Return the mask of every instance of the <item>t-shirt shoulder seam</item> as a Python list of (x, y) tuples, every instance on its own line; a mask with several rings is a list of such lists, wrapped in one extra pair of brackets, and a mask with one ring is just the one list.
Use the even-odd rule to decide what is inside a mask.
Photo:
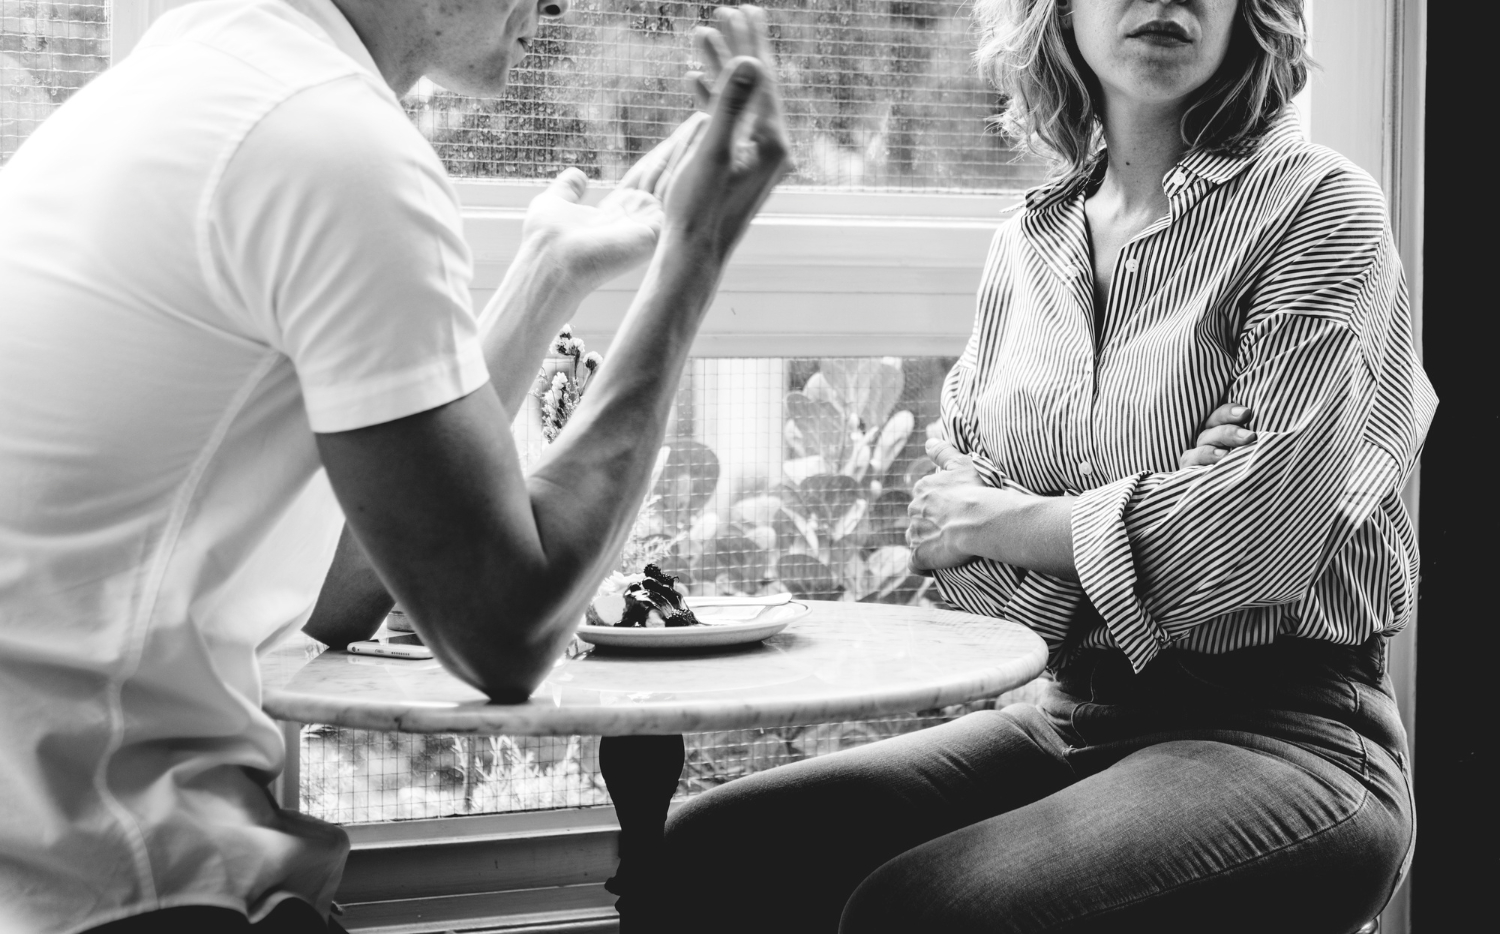
[[(215, 302), (225, 314), (232, 314), (228, 292), (212, 262), (210, 239), (211, 207), (229, 167), (241, 150), (252, 132), (280, 108), (301, 95), (351, 78), (362, 83), (366, 81), (364, 74), (353, 65), (350, 70), (309, 83), (295, 85), (283, 82), (286, 92), (273, 98), (247, 119), (231, 135), (216, 159), (207, 179), (195, 210), (194, 227), (200, 274)], [(264, 335), (269, 339), (275, 335)]]

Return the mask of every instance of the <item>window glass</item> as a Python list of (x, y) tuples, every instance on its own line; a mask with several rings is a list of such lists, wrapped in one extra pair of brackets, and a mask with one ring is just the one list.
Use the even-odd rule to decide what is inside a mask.
[[(987, 128), (1000, 102), (971, 62), (976, 42), (966, 0), (767, 0), (766, 7), (797, 168), (784, 185), (880, 190), (1013, 190), (1034, 184), (1043, 176), (1042, 166)], [(617, 181), (628, 166), (681, 122), (692, 106), (681, 77), (694, 58), (692, 28), (712, 20), (713, 4), (667, 0), (577, 0), (564, 21), (543, 23), (529, 55), (501, 99), (464, 98), (423, 82), (408, 100), (408, 109), (455, 177), (547, 178), (572, 165), (605, 182)]]
[(80, 87), (108, 66), (110, 49), (109, 3), (105, 2), (48, 2), (44, 0), (0, 0), (0, 164), (4, 163), (37, 126)]

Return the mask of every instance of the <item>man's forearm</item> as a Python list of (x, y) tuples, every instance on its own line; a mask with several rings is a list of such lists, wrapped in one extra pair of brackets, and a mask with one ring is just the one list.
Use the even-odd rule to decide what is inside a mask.
[(565, 270), (548, 258), (540, 246), (524, 242), (496, 292), (480, 317), (486, 328), (483, 338), (484, 353), (493, 388), (507, 412), (514, 416), (522, 407), (552, 340), (563, 325), (569, 321), (585, 296), (574, 286)]
[(531, 474), (530, 491), (539, 528), (551, 558), (594, 567), (597, 561), (612, 562), (635, 518), (665, 433), (666, 423), (680, 375), (724, 265), (717, 251), (680, 244), (667, 235), (611, 347), (611, 362), (599, 371), (565, 432), (548, 449)]
[(367, 639), (374, 633), (395, 603), (346, 524), (341, 534), (333, 561), (310, 617), (303, 629), (304, 633), (330, 646), (341, 648), (351, 642)]
[[(524, 243), (480, 319), (487, 326), (481, 339), (493, 390), (511, 417), (523, 406), (551, 340), (578, 307), (582, 296), (570, 286), (566, 273), (535, 244)], [(312, 614), (302, 631), (328, 645), (337, 646), (368, 638), (377, 629), (394, 603), (350, 530), (346, 527)]]
[[(549, 448), (530, 487), (534, 516), (548, 548), (549, 581), (536, 583), (573, 590), (565, 604), (587, 597), (595, 580), (617, 553), (636, 514), (659, 449), (674, 391), (698, 324), (717, 283), (722, 262), (712, 257), (674, 252), (654, 262), (614, 345), (623, 366), (601, 370), (565, 435)], [(487, 359), (495, 392), (503, 404), (523, 405), (543, 351), (577, 303), (551, 270), (539, 269), (523, 251), (489, 310), (501, 312), (486, 334)], [(335, 647), (370, 636), (394, 602), (353, 534), (346, 528), (315, 608), (303, 632)], [(558, 583), (581, 577), (574, 588)], [(561, 625), (554, 638), (566, 636)]]

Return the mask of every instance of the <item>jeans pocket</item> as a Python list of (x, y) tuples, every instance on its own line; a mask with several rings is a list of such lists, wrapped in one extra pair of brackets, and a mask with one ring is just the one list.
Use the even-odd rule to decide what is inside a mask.
[(1085, 741), (1078, 732), (1075, 720), (1079, 707), (1092, 706), (1061, 689), (1057, 684), (1053, 683), (1047, 686), (1038, 702), (1038, 706), (1054, 730), (1071, 746), (1082, 745)]

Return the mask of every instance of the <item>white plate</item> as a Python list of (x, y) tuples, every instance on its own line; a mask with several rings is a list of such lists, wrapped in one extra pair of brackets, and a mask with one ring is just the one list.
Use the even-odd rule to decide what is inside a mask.
[[(728, 618), (742, 608), (736, 604), (719, 607), (693, 607), (702, 624), (697, 626), (649, 628), (581, 625), (577, 632), (578, 638), (598, 646), (647, 649), (651, 650), (707, 648), (753, 643), (769, 638), (807, 614), (811, 608), (804, 604), (791, 601), (777, 605), (766, 606), (753, 618), (748, 620)], [(722, 615), (714, 611), (724, 610)]]

